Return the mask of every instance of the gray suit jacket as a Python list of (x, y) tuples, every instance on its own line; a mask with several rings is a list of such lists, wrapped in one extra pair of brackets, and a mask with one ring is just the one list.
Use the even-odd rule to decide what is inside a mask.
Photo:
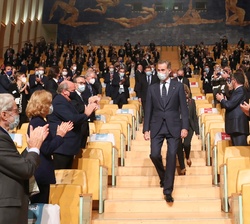
[(21, 212), (13, 212), (12, 216), (16, 216), (19, 224), (27, 223), (28, 209), (28, 180), (34, 173), (39, 161), (39, 155), (34, 152), (27, 153), (25, 158), (18, 152), (14, 143), (9, 135), (0, 127), (0, 190), (0, 223), (3, 223), (4, 217), (6, 218), (5, 214), (2, 214), (3, 210), (8, 207), (10, 209), (14, 208), (19, 210)]
[(162, 102), (160, 91), (160, 83), (156, 83), (150, 86), (149, 86), (147, 94), (146, 103), (145, 115), (144, 120), (143, 132), (150, 131), (151, 138), (155, 137), (159, 131), (163, 122), (165, 122), (169, 131), (172, 136), (176, 138), (180, 137), (181, 129), (189, 130), (189, 121), (188, 116), (189, 116), (183, 84), (171, 80), (168, 92), (166, 105), (163, 105), (163, 100)]

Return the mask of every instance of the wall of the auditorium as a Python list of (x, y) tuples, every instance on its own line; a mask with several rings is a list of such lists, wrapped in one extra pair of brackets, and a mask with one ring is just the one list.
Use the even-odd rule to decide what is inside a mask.
[(87, 0), (50, 0), (45, 2), (44, 6), (43, 23), (58, 24), (58, 39), (65, 41), (70, 38), (77, 43), (82, 43), (86, 44), (89, 40), (97, 45), (101, 43), (107, 45), (112, 42), (117, 45), (123, 43), (128, 37), (133, 44), (139, 41), (143, 44), (147, 44), (153, 39), (157, 45), (178, 45), (183, 41), (190, 45), (193, 45), (202, 41), (206, 44), (213, 44), (225, 35), (229, 38), (229, 43), (237, 43), (240, 38), (244, 38), (247, 43), (250, 43), (249, 27), (250, 21), (250, 0)]
[(43, 10), (44, 0), (0, 0), (0, 16), (1, 20), (0, 33), (0, 58), (8, 47), (11, 46), (17, 51), (21, 48), (26, 41), (29, 40), (34, 44), (37, 41), (43, 36), (47, 38), (47, 33), (48, 33), (42, 24), (42, 14)]

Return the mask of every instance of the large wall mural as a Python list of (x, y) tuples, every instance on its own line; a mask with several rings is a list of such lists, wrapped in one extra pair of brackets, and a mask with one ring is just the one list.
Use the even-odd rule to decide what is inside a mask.
[[(189, 45), (193, 45), (202, 41), (206, 44), (213, 44), (226, 35), (231, 43), (237, 43), (240, 38), (244, 38), (246, 43), (250, 43), (250, 0), (203, 0), (206, 4), (206, 10), (197, 8), (197, 0), (142, 0), (56, 0), (44, 0), (44, 7), (43, 24), (58, 24), (58, 39), (65, 41), (70, 38), (76, 43), (80, 43), (85, 44), (90, 41), (97, 45), (102, 44), (107, 45), (111, 43), (118, 45), (124, 43), (127, 38), (132, 43), (140, 42), (145, 45), (152, 41), (159, 45), (178, 45), (183, 41)], [(173, 8), (175, 3), (179, 3), (180, 8), (175, 11)], [(158, 10), (159, 3), (164, 6), (164, 10)], [(136, 6), (140, 8), (135, 9)]]

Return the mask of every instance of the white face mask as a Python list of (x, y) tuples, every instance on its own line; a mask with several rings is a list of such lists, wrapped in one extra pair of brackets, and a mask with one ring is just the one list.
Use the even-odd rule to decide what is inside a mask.
[(74, 70), (78, 69), (77, 68), (75, 65), (73, 68), (72, 66), (73, 70)]
[(119, 73), (119, 74), (122, 78), (124, 75), (124, 73)]
[(41, 70), (37, 71), (39, 72), (39, 75), (43, 75), (44, 73), (45, 72)]
[(162, 81), (164, 81), (168, 76), (168, 74), (164, 73), (157, 73), (158, 78)]
[(151, 71), (147, 71), (146, 74), (148, 76), (149, 76), (153, 73)]
[(114, 70), (114, 68), (110, 68), (110, 72), (113, 72)]
[(93, 78), (92, 77), (89, 81), (89, 83), (93, 85), (95, 83), (95, 79)]
[(26, 77), (22, 77), (21, 79), (22, 83), (26, 83), (27, 79)]
[(62, 74), (64, 76), (65, 76), (69, 73), (67, 71), (63, 71)]
[(52, 104), (49, 108), (49, 114), (52, 114), (53, 112), (53, 106)]
[(12, 116), (13, 115), (10, 115), (14, 118), (14, 121), (9, 123), (9, 129), (12, 130), (16, 128), (19, 124), (20, 120), (19, 115)]
[(81, 93), (85, 91), (86, 85), (84, 84), (82, 85), (78, 85), (78, 89), (77, 90)]

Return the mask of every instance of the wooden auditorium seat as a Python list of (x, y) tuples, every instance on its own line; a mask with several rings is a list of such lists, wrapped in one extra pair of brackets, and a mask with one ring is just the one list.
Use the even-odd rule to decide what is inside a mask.
[(231, 146), (225, 148), (225, 151), (222, 165), (220, 165), (220, 189), (221, 193), (222, 209), (223, 211), (227, 212), (229, 211), (228, 202), (228, 197), (232, 195), (231, 194), (236, 192), (236, 180), (237, 174), (239, 169), (243, 169), (250, 168), (250, 147), (248, 146)]
[(250, 195), (250, 169), (243, 169), (238, 171), (236, 187), (236, 193), (232, 194), (231, 210), (233, 219), (233, 223), (250, 223), (250, 215), (249, 211), (250, 205), (250, 199), (249, 201)]

